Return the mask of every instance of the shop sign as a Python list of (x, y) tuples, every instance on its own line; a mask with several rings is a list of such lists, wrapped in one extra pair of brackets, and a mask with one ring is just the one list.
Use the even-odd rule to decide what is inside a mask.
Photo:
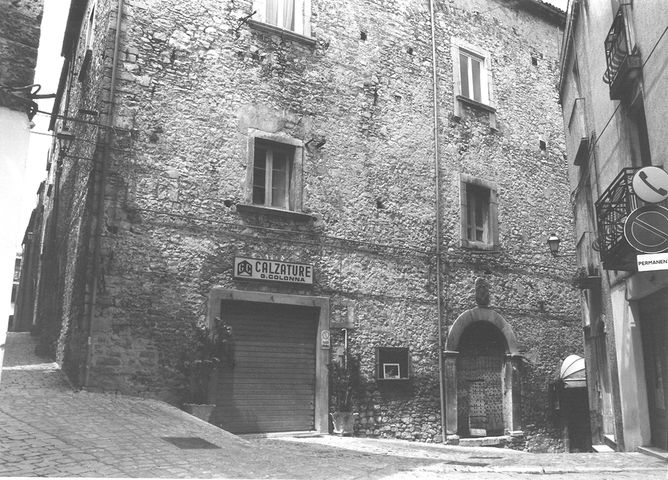
[(234, 266), (234, 279), (251, 279), (295, 283), (313, 285), (313, 266), (308, 264), (303, 264), (263, 259), (256, 259), (240, 257), (235, 257)]
[(662, 270), (668, 270), (668, 252), (664, 253), (654, 254), (637, 255), (637, 266), (639, 272), (647, 271)]

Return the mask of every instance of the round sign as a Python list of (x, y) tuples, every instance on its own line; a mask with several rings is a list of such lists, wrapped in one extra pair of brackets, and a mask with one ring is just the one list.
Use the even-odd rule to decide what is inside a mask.
[(668, 199), (668, 173), (659, 167), (653, 166), (644, 167), (637, 171), (633, 178), (632, 183), (633, 189), (636, 195), (645, 202), (652, 203), (658, 203)]
[(636, 250), (643, 253), (659, 253), (668, 250), (668, 209), (664, 207), (655, 205), (647, 205), (634, 210), (627, 218), (624, 225), (624, 235), (630, 246)]

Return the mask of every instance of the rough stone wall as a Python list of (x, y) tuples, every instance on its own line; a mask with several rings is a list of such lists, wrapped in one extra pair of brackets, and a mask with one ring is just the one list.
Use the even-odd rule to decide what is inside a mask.
[[(38, 49), (43, 8), (43, 0), (21, 0), (17, 1), (3, 0), (0, 3), (0, 9), (3, 13), (0, 17), (0, 85), (8, 87), (24, 87), (33, 83)], [(0, 105), (16, 110), (26, 111), (26, 104), (0, 90)], [(22, 90), (14, 93), (25, 99), (28, 90)]]
[[(207, 296), (212, 286), (286, 293), (331, 296), (332, 321), (352, 310), (355, 326), (348, 339), (350, 351), (361, 355), (364, 390), (357, 400), (360, 411), (357, 434), (440, 441), (436, 272), (433, 252), (435, 215), (432, 66), (428, 4), (404, 0), (388, 5), (370, 1), (348, 2), (345, 8), (333, 0), (313, 1), (311, 23), (315, 45), (254, 29), (238, 21), (252, 10), (251, 2), (128, 0), (121, 46), (121, 65), (115, 125), (132, 131), (131, 138), (119, 134), (110, 153), (99, 286), (92, 336), (90, 387), (146, 394), (178, 403), (181, 380), (176, 368), (181, 339), (191, 322), (205, 321)], [(523, 425), (545, 425), (545, 386), (562, 358), (580, 348), (575, 296), (568, 286), (569, 260), (546, 256), (545, 239), (553, 230), (566, 240), (570, 222), (555, 84), (558, 28), (515, 8), (488, 15), (471, 11), (469, 2), (449, 2), (438, 6), (437, 19), (442, 199), (444, 330), (463, 311), (473, 306), (473, 279), (483, 275), (492, 283), (493, 305), (512, 325), (528, 359), (523, 387)], [(236, 206), (245, 203), (249, 128), (283, 134), (303, 141), (303, 209), (315, 217), (314, 221), (245, 212)], [(498, 130), (491, 132), (485, 116), (472, 112), (457, 122), (452, 116), (453, 95), (450, 38), (454, 35), (490, 51), (497, 104)], [(472, 252), (459, 247), (459, 172), (493, 180), (499, 187), (500, 252)], [(231, 279), (234, 255), (313, 263), (317, 272), (314, 286), (264, 285)], [(409, 347), (413, 379), (398, 389), (374, 381), (374, 348), (381, 346)], [(333, 352), (343, 343), (339, 331), (333, 329)], [(545, 153), (538, 149), (538, 132), (548, 141)]]

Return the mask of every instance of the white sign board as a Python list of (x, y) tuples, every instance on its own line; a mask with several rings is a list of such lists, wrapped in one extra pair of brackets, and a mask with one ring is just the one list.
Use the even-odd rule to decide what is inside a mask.
[(662, 270), (668, 270), (668, 251), (663, 253), (637, 255), (637, 266), (639, 272), (647, 271)]
[(644, 167), (637, 171), (633, 178), (632, 183), (633, 189), (636, 195), (645, 202), (652, 203), (658, 203), (668, 199), (668, 173), (660, 167), (652, 166)]
[(273, 281), (295, 283), (313, 285), (313, 265), (286, 262), (263, 259), (256, 259), (240, 257), (235, 257), (234, 266), (234, 278), (239, 279), (251, 279)]

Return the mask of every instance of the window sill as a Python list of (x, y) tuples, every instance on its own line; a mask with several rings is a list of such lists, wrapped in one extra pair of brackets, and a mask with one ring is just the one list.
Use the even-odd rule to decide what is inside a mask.
[(489, 252), (494, 252), (498, 251), (498, 246), (494, 244), (490, 243), (476, 241), (472, 241), (463, 239), (461, 241), (461, 247), (471, 250), (477, 250)]
[(461, 95), (457, 95), (456, 100), (466, 104), (478, 109), (486, 111), (490, 113), (496, 113), (496, 109), (489, 105), (482, 103)]
[(295, 41), (311, 46), (316, 46), (316, 39), (311, 37), (296, 33), (279, 27), (254, 20), (250, 19), (246, 22), (251, 28), (257, 30), (277, 35), (283, 38)]
[(306, 223), (314, 220), (316, 218), (309, 214), (294, 211), (279, 209), (257, 205), (249, 204), (236, 204), (237, 212), (244, 214), (253, 214), (268, 215)]
[(411, 380), (410, 379), (409, 377), (402, 377), (400, 378), (378, 378), (376, 379), (377, 381), (386, 382), (407, 381)]

